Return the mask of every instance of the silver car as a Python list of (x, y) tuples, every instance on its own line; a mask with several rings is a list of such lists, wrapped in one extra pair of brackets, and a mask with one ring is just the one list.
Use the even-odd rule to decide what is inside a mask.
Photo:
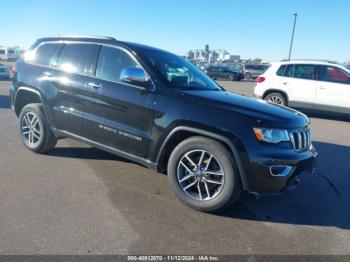
[(269, 65), (267, 64), (245, 64), (244, 67), (243, 72), (244, 70), (244, 78), (247, 79), (252, 79), (256, 78), (260, 75), (264, 73), (269, 67)]

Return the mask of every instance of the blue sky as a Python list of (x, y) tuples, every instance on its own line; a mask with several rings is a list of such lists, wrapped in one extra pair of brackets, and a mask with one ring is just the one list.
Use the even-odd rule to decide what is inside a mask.
[(312, 58), (337, 60), (341, 62), (350, 60), (350, 0), (292, 0), (251, 0), (247, 1), (239, 0), (127, 0), (28, 0), (1, 0), (0, 45), (17, 45), (28, 47), (38, 38), (45, 36), (53, 36), (61, 34), (77, 34), (110, 35), (122, 40), (138, 42), (162, 48), (181, 55), (186, 53), (190, 49), (196, 49), (203, 48), (206, 43), (212, 48), (225, 49), (244, 58), (253, 58), (258, 57), (269, 60), (279, 60), (287, 57), (289, 48), (293, 19), (292, 13), (298, 12), (298, 17), (292, 58)]

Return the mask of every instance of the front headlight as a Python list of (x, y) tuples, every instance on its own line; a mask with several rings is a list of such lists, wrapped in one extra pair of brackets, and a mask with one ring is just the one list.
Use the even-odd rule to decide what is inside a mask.
[(287, 130), (279, 129), (259, 128), (253, 128), (254, 132), (258, 140), (270, 143), (278, 143), (284, 141), (289, 141), (290, 139), (289, 135)]

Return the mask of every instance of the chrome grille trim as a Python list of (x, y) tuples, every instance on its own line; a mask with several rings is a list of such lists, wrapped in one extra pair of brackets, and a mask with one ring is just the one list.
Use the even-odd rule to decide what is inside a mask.
[(306, 129), (299, 130), (295, 130), (289, 131), (289, 133), (290, 139), (294, 150), (297, 151), (306, 151), (310, 148), (311, 144), (311, 136), (310, 129), (308, 128)]

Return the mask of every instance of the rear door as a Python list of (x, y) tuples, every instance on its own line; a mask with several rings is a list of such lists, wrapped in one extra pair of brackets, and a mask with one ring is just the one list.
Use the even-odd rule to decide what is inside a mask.
[(98, 99), (95, 100), (96, 111), (91, 112), (91, 118), (84, 122), (84, 128), (85, 136), (89, 136), (92, 131), (98, 129), (104, 135), (101, 142), (103, 144), (134, 155), (145, 158), (148, 156), (148, 151), (152, 136), (153, 120), (154, 114), (153, 110), (155, 99), (155, 93), (152, 91), (148, 91), (141, 87), (125, 83), (120, 81), (120, 75), (123, 68), (141, 67), (134, 57), (126, 50), (120, 47), (102, 46), (97, 61), (95, 77), (88, 80), (99, 90)]
[(346, 72), (340, 68), (332, 66), (319, 66), (320, 77), (317, 86), (317, 91), (315, 103), (315, 108), (321, 110), (325, 110), (335, 112), (346, 113), (350, 113), (350, 75)]
[(82, 120), (86, 115), (84, 111), (90, 91), (85, 84), (87, 75), (89, 75), (90, 67), (95, 51), (96, 53), (97, 46), (92, 44), (78, 43), (69, 43), (64, 46), (55, 64), (56, 70), (52, 69), (44, 73), (44, 78), (50, 82), (50, 86), (46, 92), (48, 96), (50, 108), (53, 118), (54, 124), (57, 129), (81, 136), (82, 134)]
[(284, 76), (281, 77), (280, 84), (281, 89), (285, 90), (288, 95), (289, 103), (290, 106), (312, 109), (314, 106), (317, 85), (316, 78), (316, 66), (312, 64), (288, 64), (284, 72)]

